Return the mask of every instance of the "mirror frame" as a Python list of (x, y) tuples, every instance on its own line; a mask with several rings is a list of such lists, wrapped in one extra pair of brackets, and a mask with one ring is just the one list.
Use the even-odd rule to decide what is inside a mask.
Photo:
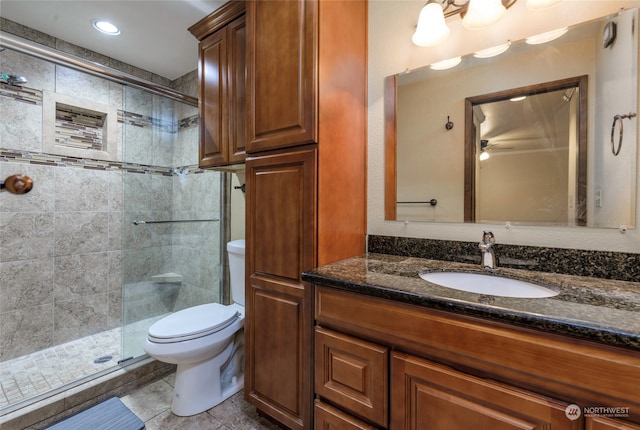
[(467, 98), (465, 100), (465, 112), (464, 185), (464, 223), (475, 223), (475, 188), (476, 184), (475, 171), (476, 165), (475, 161), (477, 153), (476, 136), (473, 121), (473, 109), (475, 105), (507, 100), (519, 96), (528, 96), (578, 87), (577, 160), (577, 175), (576, 198), (577, 206), (584, 205), (585, 211), (579, 211), (576, 220), (576, 226), (586, 226), (587, 188), (587, 149), (588, 143), (587, 139), (588, 117), (588, 75), (574, 77), (495, 92)]
[(384, 128), (385, 150), (385, 198), (384, 202), (385, 210), (385, 220), (392, 221), (397, 221), (397, 151), (397, 75), (386, 76), (384, 82)]

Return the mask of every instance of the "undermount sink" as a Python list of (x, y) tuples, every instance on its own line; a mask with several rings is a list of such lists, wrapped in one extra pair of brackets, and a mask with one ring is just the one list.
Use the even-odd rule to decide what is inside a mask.
[(429, 282), (442, 286), (450, 288), (474, 293), (505, 297), (524, 298), (542, 298), (555, 296), (559, 293), (548, 288), (524, 281), (478, 273), (454, 272), (421, 272), (420, 277)]

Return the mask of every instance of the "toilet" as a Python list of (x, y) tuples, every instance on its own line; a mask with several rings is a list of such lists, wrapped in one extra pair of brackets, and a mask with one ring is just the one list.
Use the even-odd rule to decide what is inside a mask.
[(235, 240), (227, 244), (229, 264), (232, 304), (226, 306), (218, 303), (205, 304), (185, 309), (164, 317), (150, 327), (144, 346), (146, 353), (160, 361), (177, 365), (172, 406), (172, 412), (179, 416), (190, 416), (206, 411), (243, 389), (244, 377), (244, 264), (245, 240)]

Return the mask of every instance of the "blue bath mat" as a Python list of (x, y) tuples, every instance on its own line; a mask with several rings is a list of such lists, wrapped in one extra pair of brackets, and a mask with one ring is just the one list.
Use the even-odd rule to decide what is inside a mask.
[(121, 402), (119, 398), (113, 397), (47, 428), (47, 430), (141, 430), (145, 428), (144, 422), (139, 418)]

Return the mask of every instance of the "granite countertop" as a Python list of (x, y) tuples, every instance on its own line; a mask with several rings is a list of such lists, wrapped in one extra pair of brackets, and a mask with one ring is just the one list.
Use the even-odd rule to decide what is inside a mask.
[(423, 271), (454, 271), (483, 273), (479, 265), (370, 253), (365, 255), (348, 259), (324, 266), (302, 274), (302, 279), (308, 282), (387, 299), (496, 321), (640, 351), (640, 283), (497, 267), (491, 274), (537, 283), (560, 293), (549, 298), (511, 298), (472, 293), (439, 286), (421, 279), (418, 274)]

